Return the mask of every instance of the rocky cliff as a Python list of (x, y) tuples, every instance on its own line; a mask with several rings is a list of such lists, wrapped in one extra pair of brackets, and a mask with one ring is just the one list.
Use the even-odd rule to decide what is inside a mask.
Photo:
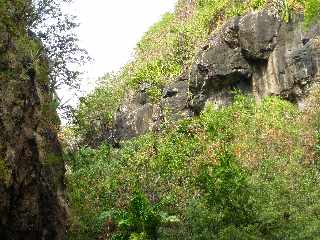
[(320, 26), (318, 22), (307, 28), (303, 25), (303, 16), (295, 16), (287, 23), (274, 13), (266, 10), (248, 12), (245, 16), (232, 18), (219, 28), (213, 31), (207, 43), (198, 54), (197, 58), (189, 72), (185, 73), (174, 82), (164, 88), (163, 95), (160, 103), (155, 104), (150, 102), (146, 94), (147, 85), (143, 85), (138, 92), (128, 94), (125, 101), (116, 114), (113, 136), (118, 140), (131, 138), (158, 128), (160, 123), (164, 120), (182, 118), (199, 114), (207, 102), (212, 102), (218, 107), (231, 103), (235, 89), (254, 95), (258, 100), (265, 96), (277, 95), (303, 106), (303, 101), (312, 87), (320, 81)]
[(297, 16), (289, 23), (285, 23), (275, 16), (267, 11), (259, 12), (252, 12), (242, 17), (237, 17), (232, 19), (210, 38), (208, 44), (200, 53), (197, 61), (193, 66), (190, 76), (189, 88), (192, 95), (192, 108), (195, 112), (199, 112), (208, 100), (222, 106), (233, 100), (229, 90), (238, 89), (251, 93), (259, 99), (265, 96), (276, 95), (303, 105), (303, 100), (311, 86), (320, 80), (320, 67), (319, 63), (320, 55), (319, 42), (320, 38), (320, 24), (315, 24), (308, 29), (304, 28), (302, 17)]
[(19, 29), (15, 32), (8, 28), (1, 21), (0, 26), (0, 239), (12, 240), (59, 239), (64, 239), (65, 235), (67, 211), (64, 199), (64, 166), (61, 148), (57, 139), (57, 126), (59, 122), (53, 102), (52, 92), (49, 88), (47, 65), (45, 58), (41, 52), (41, 44), (23, 29)]

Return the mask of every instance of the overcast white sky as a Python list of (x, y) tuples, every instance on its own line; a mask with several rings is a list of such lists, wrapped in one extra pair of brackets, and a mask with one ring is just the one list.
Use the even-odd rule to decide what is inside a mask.
[[(136, 44), (149, 27), (159, 20), (163, 14), (169, 11), (173, 11), (176, 0), (85, 0), (75, 0), (71, 7), (68, 8), (68, 12), (77, 16), (81, 25), (78, 31), (78, 36), (80, 40), (80, 46), (88, 50), (89, 54), (94, 60), (91, 64), (84, 67), (84, 69), (87, 73), (84, 78), (81, 88), (83, 92), (91, 91), (94, 87), (94, 83), (97, 78), (105, 73), (118, 70), (122, 66), (129, 61)], [(60, 91), (60, 95), (64, 100), (68, 98), (66, 91)]]

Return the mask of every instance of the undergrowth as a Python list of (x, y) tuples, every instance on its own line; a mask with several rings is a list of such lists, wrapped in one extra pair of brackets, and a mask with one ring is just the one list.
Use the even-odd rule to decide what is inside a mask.
[[(319, 98), (310, 102), (310, 107), (301, 112), (292, 104), (276, 97), (267, 97), (258, 105), (252, 97), (238, 95), (231, 106), (217, 110), (210, 104), (198, 118), (183, 120), (175, 124), (164, 125), (162, 131), (157, 134), (149, 134), (122, 143), (122, 149), (115, 149), (105, 144), (96, 150), (85, 147), (74, 153), (69, 155), (68, 196), (72, 209), (73, 223), (69, 233), (69, 239), (92, 239), (98, 236), (109, 236), (109, 239), (317, 239), (320, 212), (319, 197), (320, 174), (316, 162), (319, 152), (319, 139), (318, 132), (320, 111), (317, 107)], [(114, 228), (107, 227), (111, 220)]]

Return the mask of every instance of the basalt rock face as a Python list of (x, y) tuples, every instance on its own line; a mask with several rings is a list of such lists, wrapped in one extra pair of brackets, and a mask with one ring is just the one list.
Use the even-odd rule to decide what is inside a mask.
[(319, 45), (320, 41), (320, 23), (315, 24), (308, 29), (303, 26), (303, 19), (297, 15), (290, 23), (285, 23), (268, 11), (250, 12), (242, 17), (233, 18), (223, 26), (219, 32), (215, 32), (210, 39), (208, 44), (199, 54), (198, 58), (191, 71), (189, 82), (192, 95), (191, 105), (194, 112), (199, 113), (208, 101), (221, 106), (232, 102), (232, 94), (229, 90), (238, 89), (254, 94), (258, 100), (265, 96), (276, 95), (297, 103), (302, 104), (303, 100), (311, 86), (320, 81), (320, 50)]
[(294, 16), (289, 23), (285, 23), (275, 14), (266, 10), (250, 12), (244, 16), (232, 18), (220, 28), (212, 33), (206, 46), (198, 53), (198, 57), (188, 73), (180, 77), (174, 82), (164, 87), (163, 95), (159, 104), (153, 104), (149, 101), (144, 87), (137, 93), (130, 96), (118, 111), (115, 121), (115, 130), (117, 139), (128, 139), (158, 128), (161, 122), (171, 119), (184, 118), (199, 114), (207, 102), (214, 103), (217, 107), (227, 105), (232, 102), (235, 89), (254, 95), (258, 100), (265, 96), (277, 95), (303, 106), (303, 101), (311, 87), (320, 81), (320, 22), (314, 24), (308, 28), (303, 26), (303, 16)]
[(24, 33), (24, 41), (19, 41), (21, 34), (11, 34), (0, 22), (0, 239), (13, 240), (56, 240), (65, 239), (67, 209), (64, 200), (64, 165), (61, 148), (57, 138), (57, 126), (59, 121), (52, 100), (52, 93), (49, 89), (48, 82), (47, 65), (44, 56), (32, 56), (30, 47), (40, 46), (40, 42)]

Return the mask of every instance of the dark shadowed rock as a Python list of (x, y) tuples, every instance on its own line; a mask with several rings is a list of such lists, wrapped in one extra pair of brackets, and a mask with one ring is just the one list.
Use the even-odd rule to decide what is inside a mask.
[[(57, 138), (57, 128), (59, 121), (53, 102), (53, 95), (48, 86), (48, 74), (45, 58), (41, 55), (37, 60), (37, 67), (33, 64), (35, 59), (30, 55), (29, 49), (17, 44), (16, 36), (6, 32), (0, 22), (0, 158), (0, 239), (9, 240), (56, 240), (65, 239), (67, 208), (64, 199), (64, 165), (61, 148)], [(29, 42), (40, 47), (40, 43), (29, 36)]]
[(277, 17), (267, 11), (259, 11), (257, 12), (251, 12), (239, 19), (238, 24), (239, 33), (238, 34), (238, 39), (241, 50), (246, 59), (254, 61), (257, 60), (267, 60), (270, 54), (273, 50), (277, 43), (276, 41), (281, 23)]
[(143, 95), (146, 92), (144, 84), (138, 92), (128, 92), (124, 102), (119, 109), (115, 117), (114, 132), (115, 130), (115, 142), (120, 140), (129, 139), (143, 134), (149, 131), (154, 131), (158, 130), (162, 122), (171, 120), (175, 120), (192, 116), (193, 114), (189, 107), (189, 88), (188, 79), (181, 77), (174, 82), (166, 86), (163, 91), (163, 96), (160, 103), (152, 103), (147, 96)]
[(252, 78), (253, 90), (254, 94), (259, 98), (270, 95), (277, 95), (294, 102), (299, 103), (303, 103), (303, 99), (308, 95), (308, 92), (313, 84), (319, 82), (319, 66), (320, 50), (318, 45), (320, 34), (319, 24), (316, 24), (308, 30), (305, 29), (302, 22), (302, 18), (297, 16), (291, 23), (287, 24), (283, 23), (280, 28), (278, 36), (276, 40), (276, 45), (269, 57), (267, 62), (263, 64), (256, 64), (254, 73)]
[(239, 19), (235, 18), (230, 21), (222, 28), (220, 33), (212, 36), (209, 41), (209, 47), (201, 52), (195, 64), (193, 65), (190, 76), (190, 92), (193, 94), (191, 106), (194, 112), (197, 114), (202, 110), (207, 99), (211, 98), (211, 100), (224, 105), (230, 102), (230, 97), (229, 90), (238, 86), (242, 86), (246, 89), (252, 74), (252, 68), (243, 55), (242, 50), (239, 46), (238, 31), (239, 33)]
[(161, 101), (161, 108), (163, 113), (164, 119), (165, 120), (176, 120), (184, 118), (190, 117), (194, 114), (190, 111), (189, 104), (189, 85), (187, 80), (183, 80), (181, 81), (177, 81), (172, 83), (165, 87), (163, 97)]

